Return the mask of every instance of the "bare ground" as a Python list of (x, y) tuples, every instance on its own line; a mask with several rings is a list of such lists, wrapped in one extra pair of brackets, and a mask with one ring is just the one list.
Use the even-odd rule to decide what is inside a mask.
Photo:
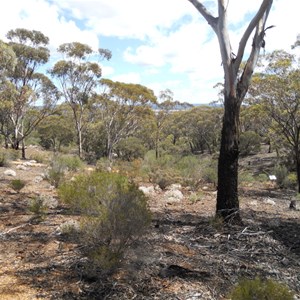
[(184, 191), (185, 199), (179, 202), (168, 203), (163, 200), (163, 192), (152, 194), (150, 201), (150, 206), (153, 213), (153, 220), (149, 232), (137, 242), (134, 249), (128, 253), (123, 266), (113, 275), (106, 277), (97, 277), (87, 272), (79, 245), (60, 234), (59, 227), (62, 223), (75, 218), (62, 205), (48, 210), (44, 219), (37, 221), (34, 215), (28, 211), (28, 201), (38, 194), (47, 195), (56, 197), (55, 191), (46, 180), (38, 182), (37, 177), (44, 173), (46, 166), (42, 165), (29, 166), (27, 170), (18, 170), (16, 162), (12, 167), (17, 173), (17, 178), (27, 180), (27, 186), (19, 193), (14, 192), (8, 185), (12, 178), (4, 175), (5, 168), (0, 168), (0, 299), (160, 299), (196, 300), (201, 299), (226, 299), (228, 292), (240, 278), (269, 277), (284, 283), (295, 292), (296, 299), (300, 299), (300, 211), (289, 210), (290, 195), (269, 185), (256, 183), (240, 189), (241, 211), (244, 225), (222, 227), (214, 218), (216, 192), (212, 189), (205, 189), (200, 201), (192, 202), (188, 199), (189, 191)]

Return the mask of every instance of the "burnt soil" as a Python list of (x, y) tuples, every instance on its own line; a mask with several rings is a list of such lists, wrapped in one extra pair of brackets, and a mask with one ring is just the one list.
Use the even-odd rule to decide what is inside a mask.
[(189, 199), (190, 191), (184, 190), (184, 200), (170, 203), (164, 200), (163, 191), (152, 194), (149, 202), (153, 215), (153, 220), (148, 233), (138, 240), (126, 256), (123, 265), (113, 274), (108, 275), (89, 273), (85, 267), (86, 258), (82, 255), (80, 245), (60, 232), (60, 224), (79, 218), (69, 213), (67, 208), (60, 204), (54, 208), (48, 209), (43, 218), (38, 218), (28, 210), (29, 200), (42, 194), (57, 199), (56, 192), (48, 181), (38, 179), (48, 166), (36, 163), (25, 170), (17, 169), (17, 165), (24, 162), (19, 161), (12, 164), (9, 169), (15, 170), (18, 178), (25, 180), (27, 184), (18, 194), (8, 185), (13, 178), (3, 174), (7, 168), (0, 168), (0, 299), (149, 299), (180, 299), (184, 300), (209, 299), (225, 299), (232, 287), (242, 278), (271, 278), (286, 284), (295, 294), (296, 299), (300, 299), (300, 211), (288, 209), (292, 193), (278, 189), (271, 183), (250, 183), (241, 187), (239, 191), (243, 224), (224, 226), (214, 219), (216, 192), (212, 186), (202, 186), (201, 199), (193, 202)]

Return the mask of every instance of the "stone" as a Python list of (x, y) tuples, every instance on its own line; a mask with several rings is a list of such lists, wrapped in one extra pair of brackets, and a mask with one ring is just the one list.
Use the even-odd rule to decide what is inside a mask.
[(264, 203), (267, 204), (272, 205), (276, 205), (276, 202), (274, 200), (268, 199), (264, 199)]
[(15, 171), (11, 169), (8, 169), (4, 171), (4, 175), (9, 176), (15, 177), (17, 175)]
[(36, 176), (34, 179), (34, 183), (41, 183), (39, 182), (43, 181), (43, 177), (41, 176)]
[(164, 197), (168, 203), (176, 202), (180, 202), (183, 198), (184, 197), (181, 191), (179, 190), (168, 190), (167, 192), (166, 190)]
[(181, 184), (172, 184), (166, 188), (168, 189), (166, 190), (181, 190), (182, 188)]
[(140, 186), (139, 189), (140, 190), (146, 195), (149, 195), (155, 193), (155, 190), (153, 186), (146, 187), (144, 186)]

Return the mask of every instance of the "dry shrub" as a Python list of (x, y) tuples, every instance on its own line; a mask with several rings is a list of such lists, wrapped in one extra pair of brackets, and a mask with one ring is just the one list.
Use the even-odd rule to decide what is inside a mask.
[(240, 281), (238, 285), (234, 288), (230, 294), (230, 299), (235, 300), (292, 300), (294, 299), (293, 295), (286, 286), (280, 283), (270, 279), (265, 280), (259, 279), (261, 278), (257, 278), (253, 280), (249, 280), (245, 279)]
[(124, 176), (114, 173), (94, 172), (89, 175), (79, 175), (74, 181), (62, 184), (59, 189), (59, 195), (62, 200), (71, 207), (71, 209), (81, 215), (80, 241), (84, 252), (89, 258), (92, 266), (106, 272), (112, 271), (119, 266), (126, 251), (132, 244), (134, 240), (140, 237), (150, 223), (150, 213), (145, 195), (132, 183)]

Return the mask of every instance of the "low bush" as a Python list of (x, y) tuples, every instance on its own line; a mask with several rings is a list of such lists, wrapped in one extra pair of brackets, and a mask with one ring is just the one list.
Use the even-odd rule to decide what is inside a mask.
[(256, 154), (260, 151), (261, 143), (261, 138), (258, 134), (253, 131), (245, 131), (247, 132), (243, 132), (240, 136), (239, 147), (240, 155), (242, 156), (246, 156), (252, 154)]
[(45, 205), (43, 197), (39, 196), (37, 196), (30, 200), (28, 207), (28, 209), (32, 214), (33, 212), (35, 220), (40, 221), (44, 220), (45, 217), (48, 210), (48, 207)]
[(15, 160), (21, 157), (19, 151), (11, 149), (0, 149), (0, 167), (9, 167), (10, 163), (10, 161)]
[(292, 292), (284, 285), (271, 279), (264, 280), (257, 278), (253, 280), (249, 280), (245, 279), (240, 281), (236, 287), (231, 292), (229, 297), (233, 300), (290, 300), (294, 299)]
[(10, 185), (12, 189), (18, 193), (25, 187), (26, 183), (25, 181), (18, 179), (13, 179), (12, 181), (11, 179)]
[(65, 182), (59, 188), (59, 196), (64, 203), (68, 204), (73, 211), (81, 215), (80, 241), (83, 245), (83, 249), (89, 258), (93, 266), (99, 267), (104, 271), (113, 271), (120, 263), (126, 250), (132, 245), (133, 241), (141, 235), (150, 223), (150, 213), (145, 195), (139, 190), (137, 186), (129, 182), (125, 176), (114, 173), (101, 172), (97, 171), (90, 174), (77, 176), (75, 180), (71, 182)]
[(143, 158), (146, 152), (146, 148), (145, 148), (141, 139), (134, 137), (129, 137), (126, 139), (122, 140), (118, 143), (116, 151), (118, 152), (119, 157), (120, 157), (125, 160), (130, 161), (131, 161), (138, 158)]
[(55, 155), (52, 159), (50, 163), (50, 167), (47, 173), (47, 178), (51, 184), (57, 188), (62, 182), (64, 180), (66, 172), (72, 171), (74, 172), (79, 170), (83, 167), (83, 163), (80, 159), (79, 157), (71, 155)]
[(297, 177), (295, 173), (289, 173), (288, 169), (286, 166), (282, 165), (276, 165), (273, 170), (273, 174), (275, 174), (276, 178), (276, 183), (278, 187), (284, 189), (295, 188), (297, 185)]

